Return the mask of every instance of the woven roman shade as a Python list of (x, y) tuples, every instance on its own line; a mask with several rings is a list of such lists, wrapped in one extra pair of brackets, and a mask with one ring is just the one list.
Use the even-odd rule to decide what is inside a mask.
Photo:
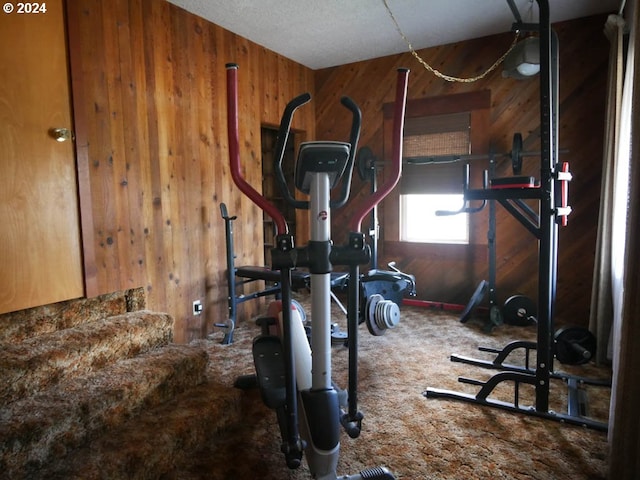
[(465, 155), (470, 153), (470, 112), (465, 112), (451, 114), (406, 118), (405, 123), (403, 146), (403, 172), (400, 185), (400, 194), (455, 193), (461, 192), (464, 178), (464, 162), (450, 160), (446, 163), (439, 163), (444, 156), (451, 159), (457, 155)]

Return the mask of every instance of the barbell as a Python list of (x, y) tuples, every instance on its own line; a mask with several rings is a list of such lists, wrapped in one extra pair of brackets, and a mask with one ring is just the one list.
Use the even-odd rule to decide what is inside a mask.
[(586, 363), (593, 359), (595, 356), (597, 344), (597, 340), (594, 334), (584, 327), (577, 327), (565, 327), (556, 331), (554, 336), (555, 352), (555, 356), (561, 363), (571, 365), (578, 365)]
[[(512, 147), (510, 152), (499, 154), (457, 154), (436, 156), (418, 157), (414, 157), (408, 158), (407, 163), (419, 165), (422, 164), (430, 164), (451, 163), (461, 161), (469, 161), (490, 159), (492, 156), (497, 157), (510, 157), (514, 176), (521, 174), (524, 157), (530, 157), (539, 156), (543, 153), (540, 151), (523, 151), (523, 139), (521, 133), (517, 132), (513, 135), (512, 143)], [(559, 153), (568, 153), (568, 149), (560, 149)]]

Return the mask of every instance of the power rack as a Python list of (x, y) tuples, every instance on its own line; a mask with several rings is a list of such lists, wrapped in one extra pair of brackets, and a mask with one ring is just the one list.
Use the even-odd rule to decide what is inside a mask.
[[(518, 341), (510, 343), (501, 350), (481, 347), (481, 351), (497, 354), (493, 362), (454, 355), (451, 360), (481, 367), (501, 370), (485, 382), (466, 378), (459, 378), (460, 382), (481, 387), (475, 395), (429, 387), (423, 394), (428, 398), (454, 399), (544, 418), (603, 431), (607, 431), (607, 425), (584, 416), (582, 385), (608, 386), (610, 383), (554, 372), (554, 304), (556, 295), (559, 224), (565, 225), (571, 209), (567, 204), (567, 185), (571, 178), (567, 164), (558, 165), (558, 40), (551, 28), (548, 0), (536, 0), (539, 6), (539, 24), (524, 24), (512, 0), (507, 0), (517, 20), (512, 29), (538, 31), (540, 44), (540, 99), (541, 165), (539, 182), (522, 182), (520, 176), (515, 184), (500, 181), (492, 188), (470, 189), (465, 185), (465, 201), (496, 201), (524, 226), (538, 241), (539, 255), (537, 342)], [(566, 413), (553, 412), (549, 407), (549, 392), (551, 379), (565, 381), (568, 388), (568, 407)], [(496, 387), (505, 382), (512, 382), (514, 387), (513, 403), (490, 398)], [(535, 392), (535, 405), (520, 405), (519, 388), (521, 384), (533, 385)], [(506, 364), (507, 355), (518, 349), (525, 349), (525, 366)], [(534, 211), (524, 200), (538, 200), (539, 213)], [(535, 366), (530, 366), (531, 352), (535, 352)]]

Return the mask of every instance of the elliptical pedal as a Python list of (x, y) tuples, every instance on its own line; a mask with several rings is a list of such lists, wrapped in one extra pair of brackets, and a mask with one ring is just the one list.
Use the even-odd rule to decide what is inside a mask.
[(255, 339), (253, 343), (253, 354), (256, 371), (257, 382), (261, 392), (262, 398), (266, 406), (273, 409), (283, 407), (286, 402), (286, 394), (285, 369), (284, 356), (282, 344), (277, 336), (260, 336)]

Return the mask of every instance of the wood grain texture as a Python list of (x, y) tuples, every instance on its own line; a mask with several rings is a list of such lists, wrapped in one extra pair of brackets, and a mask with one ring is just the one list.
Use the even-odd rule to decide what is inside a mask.
[[(603, 141), (607, 43), (602, 31), (606, 17), (596, 16), (553, 25), (559, 37), (560, 53), (560, 147), (570, 151), (559, 160), (570, 162), (574, 179), (570, 185), (570, 203), (574, 209), (567, 228), (561, 229), (560, 236), (556, 316), (576, 325), (587, 326), (596, 235)], [(491, 105), (484, 148), (492, 147), (496, 152), (509, 152), (514, 132), (522, 132), (525, 151), (539, 150), (539, 89), (537, 80), (521, 81), (502, 78), (499, 70), (474, 83), (449, 83), (425, 71), (409, 53), (317, 71), (315, 75), (318, 101), (316, 130), (319, 137), (334, 138), (346, 129), (347, 119), (340, 114), (336, 95), (349, 94), (363, 110), (363, 128), (360, 145), (370, 147), (378, 159), (385, 160), (382, 104), (393, 101), (396, 67), (412, 68), (409, 83), (409, 99), (491, 90)], [(403, 269), (417, 276), (418, 297), (430, 300), (466, 304), (479, 281), (488, 275), (485, 258), (473, 254), (480, 246), (472, 245), (470, 251), (455, 258), (438, 253), (428, 256), (415, 255), (415, 249), (386, 251), (381, 241), (380, 266), (393, 259)], [(537, 241), (503, 209), (497, 206), (497, 290), (499, 303), (517, 292), (537, 299)], [(418, 53), (434, 67), (450, 75), (470, 77), (482, 72), (507, 49), (513, 37), (508, 33), (422, 50)], [(390, 235), (397, 212), (387, 199), (381, 206), (382, 239), (386, 242), (395, 239)], [(524, 160), (523, 174), (539, 177), (539, 159), (529, 157)], [(502, 158), (498, 165), (498, 176), (511, 175), (510, 159)], [(369, 186), (356, 179), (352, 198), (367, 194)], [(340, 229), (346, 222), (333, 220), (336, 237), (347, 234)]]
[[(260, 126), (278, 124), (287, 101), (304, 91), (314, 92), (312, 71), (161, 0), (103, 1), (86, 0), (69, 2), (69, 32), (76, 122), (80, 125), (78, 135), (81, 202), (84, 235), (85, 267), (92, 295), (141, 286), (146, 287), (148, 308), (171, 313), (175, 318), (175, 340), (182, 343), (211, 333), (213, 323), (227, 316), (224, 235), (224, 222), (220, 216), (219, 203), (224, 202), (238, 219), (235, 226), (237, 263), (262, 265), (262, 257), (261, 212), (233, 187), (228, 166), (225, 63), (239, 63), (239, 104), (242, 165), (247, 179), (257, 190), (261, 188)], [(314, 106), (310, 106), (297, 113), (293, 128), (314, 135)], [(256, 314), (259, 302), (244, 303), (239, 312), (241, 320)], [(191, 302), (200, 298), (206, 307), (204, 316), (191, 316)]]
[(0, 139), (0, 309), (3, 313), (79, 297), (84, 294), (80, 244), (80, 231), (76, 179), (75, 159), (72, 140), (57, 142), (50, 134), (50, 128), (65, 128), (73, 131), (71, 112), (63, 4), (61, 0), (47, 3), (48, 12), (39, 14), (0, 14), (0, 121), (2, 128)]

